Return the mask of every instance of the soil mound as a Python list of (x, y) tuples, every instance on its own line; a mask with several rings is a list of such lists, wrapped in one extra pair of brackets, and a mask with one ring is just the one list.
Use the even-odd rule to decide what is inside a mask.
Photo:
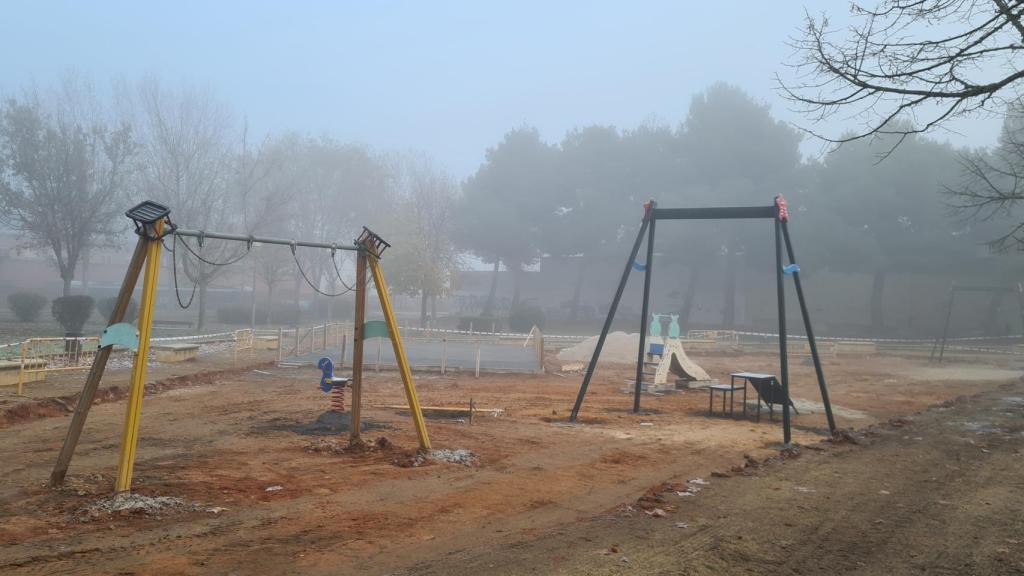
[[(294, 423), (275, 426), (272, 429), (292, 431), (301, 435), (314, 436), (321, 436), (336, 435), (349, 432), (352, 428), (351, 413), (347, 412), (342, 413), (330, 411), (324, 411), (313, 423)], [(363, 419), (360, 424), (361, 431), (386, 428), (384, 424), (374, 422)]]

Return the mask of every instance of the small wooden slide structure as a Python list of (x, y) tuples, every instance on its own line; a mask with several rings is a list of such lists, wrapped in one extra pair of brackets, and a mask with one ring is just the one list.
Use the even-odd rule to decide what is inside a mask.
[[(648, 344), (644, 362), (644, 386), (647, 392), (674, 390), (678, 388), (677, 384), (688, 384), (692, 382), (710, 382), (711, 378), (706, 371), (688, 357), (681, 343), (678, 315), (652, 314)], [(662, 318), (668, 316), (670, 320), (667, 338), (662, 336)], [(673, 374), (677, 377), (669, 383), (669, 374)], [(647, 381), (647, 377), (653, 377), (653, 381)]]
[[(652, 343), (648, 354), (649, 358), (658, 358), (653, 383), (658, 386), (675, 387), (675, 382), (669, 383), (669, 375), (674, 374), (678, 380), (689, 382), (704, 382), (712, 380), (707, 372), (688, 357), (679, 339), (675, 338), (667, 338), (663, 344), (659, 345)], [(654, 354), (656, 350), (661, 354)]]

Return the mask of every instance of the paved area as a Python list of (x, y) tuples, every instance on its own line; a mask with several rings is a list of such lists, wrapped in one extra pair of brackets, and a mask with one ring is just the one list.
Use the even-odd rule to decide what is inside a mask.
[[(535, 347), (531, 345), (524, 348), (521, 343), (512, 342), (500, 344), (496, 343), (481, 343), (450, 341), (447, 345), (446, 368), (454, 370), (473, 371), (475, 366), (478, 345), (480, 352), (480, 365), (482, 371), (501, 371), (531, 373), (539, 370), (539, 364)], [(438, 368), (441, 364), (444, 353), (444, 344), (440, 341), (410, 341), (405, 343), (406, 353), (413, 368)], [(377, 365), (379, 349), (381, 366), (395, 366), (395, 359), (390, 341), (371, 339), (364, 348), (364, 366), (371, 370)], [(314, 364), (323, 356), (329, 356), (337, 363), (339, 356), (339, 349), (330, 349), (288, 358), (285, 361)], [(346, 365), (350, 365), (353, 354), (351, 344), (345, 353)]]

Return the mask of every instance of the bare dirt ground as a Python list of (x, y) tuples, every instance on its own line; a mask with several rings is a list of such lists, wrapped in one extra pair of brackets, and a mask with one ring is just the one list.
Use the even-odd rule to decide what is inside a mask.
[[(183, 505), (155, 511), (108, 513), (94, 507), (111, 494), (125, 404), (115, 398), (94, 407), (65, 489), (52, 490), (45, 483), (69, 421), (64, 412), (41, 412), (0, 423), (0, 573), (270, 574), (693, 573), (950, 573), (1017, 573), (1024, 570), (1024, 542), (1021, 507), (1024, 395), (1016, 359), (986, 359), (984, 366), (1001, 370), (979, 379), (940, 378), (923, 371), (923, 360), (878, 356), (827, 361), (833, 402), (858, 418), (840, 416), (840, 426), (866, 430), (857, 444), (826, 444), (824, 416), (818, 412), (794, 417), (797, 458), (779, 459), (780, 425), (707, 415), (707, 395), (703, 390), (643, 399), (644, 412), (634, 415), (622, 389), (631, 372), (627, 366), (599, 370), (577, 426), (564, 423), (581, 380), (579, 375), (418, 375), (421, 403), (505, 409), (503, 415), (473, 421), (427, 420), (434, 448), (470, 449), (478, 460), (472, 465), (427, 461), (414, 467), (416, 440), (408, 416), (380, 406), (405, 402), (396, 373), (368, 374), (365, 414), (386, 428), (363, 433), (371, 447), (344, 451), (345, 438), (301, 436), (294, 428), (313, 422), (328, 404), (314, 370), (262, 367), (172, 379), (181, 373), (228, 366), (203, 365), (155, 370), (153, 391), (144, 402), (134, 491), (141, 495), (178, 497)], [(720, 380), (735, 370), (771, 370), (776, 360), (769, 352), (694, 357)], [(812, 368), (794, 363), (793, 397), (818, 401)], [(72, 393), (83, 376), (46, 384), (49, 394)], [(695, 477), (711, 483), (690, 497), (676, 496)], [(978, 364), (943, 367), (977, 377)], [(0, 414), (30, 403), (8, 399)], [(123, 386), (126, 375), (118, 371), (106, 386)]]

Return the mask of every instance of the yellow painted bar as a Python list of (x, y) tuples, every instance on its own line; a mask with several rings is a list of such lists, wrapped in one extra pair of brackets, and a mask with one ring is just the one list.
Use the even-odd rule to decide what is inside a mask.
[(418, 400), (411, 373), (388, 291), (378, 259), (370, 253), (368, 257), (370, 267), (382, 309), (391, 337), (394, 353), (402, 379), (408, 403), (413, 420), (421, 449), (430, 449), (430, 444), (421, 407)]
[(17, 387), (17, 395), (20, 396), (23, 394), (24, 377), (26, 358), (26, 353), (27, 341), (20, 346), (21, 353)]
[[(115, 487), (117, 492), (130, 491), (138, 437), (152, 326), (153, 312), (156, 298), (162, 243), (158, 240), (148, 240), (141, 304), (137, 325), (139, 332), (139, 344), (132, 371), (130, 392), (127, 404), (124, 430), (118, 468), (118, 474)], [(165, 223), (161, 220), (155, 224), (155, 230), (158, 236), (162, 231)]]

